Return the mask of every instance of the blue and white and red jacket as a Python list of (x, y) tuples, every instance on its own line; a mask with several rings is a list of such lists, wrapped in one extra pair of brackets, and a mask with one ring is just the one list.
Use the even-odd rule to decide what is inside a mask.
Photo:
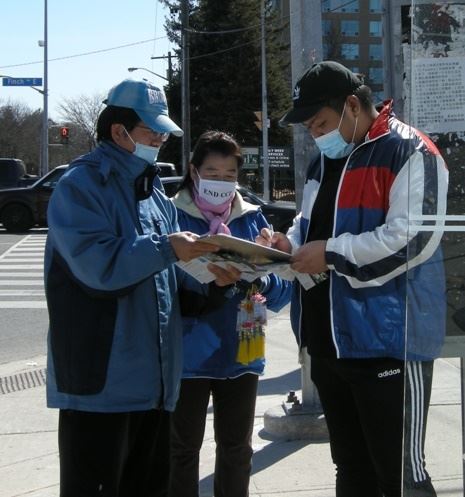
[[(392, 114), (392, 102), (385, 102), (384, 107), (368, 132), (364, 142), (357, 146), (347, 159), (338, 188), (332, 237), (326, 243), (326, 259), (330, 272), (330, 304), (332, 337), (338, 358), (364, 358), (387, 357), (414, 360), (430, 360), (439, 355), (444, 340), (446, 304), (445, 282), (440, 243), (444, 221), (448, 183), (448, 171), (443, 159), (430, 139), (417, 130), (399, 120)], [(287, 234), (294, 250), (305, 243), (313, 207), (319, 188), (325, 165), (325, 159), (323, 155), (310, 164), (304, 189), (302, 209)], [(296, 283), (293, 290), (291, 320), (294, 332), (300, 343), (301, 329), (301, 286)]]

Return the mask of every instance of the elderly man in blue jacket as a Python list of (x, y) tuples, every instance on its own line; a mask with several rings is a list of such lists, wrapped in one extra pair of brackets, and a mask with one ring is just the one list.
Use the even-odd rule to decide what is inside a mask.
[[(61, 497), (149, 497), (166, 495), (168, 432), (168, 412), (173, 410), (178, 394), (182, 364), (181, 342), (182, 336), (174, 263), (179, 260), (186, 261), (216, 249), (188, 232), (179, 232), (175, 207), (163, 193), (157, 173), (156, 160), (159, 148), (171, 133), (180, 137), (182, 131), (169, 117), (164, 92), (145, 81), (125, 80), (111, 89), (97, 123), (98, 148), (75, 160), (58, 184), (49, 204), (48, 215), (49, 232), (45, 257), (45, 276), (50, 325), (48, 340), (47, 399), (48, 407), (59, 408), (59, 434)], [(211, 268), (220, 286), (231, 283), (235, 276), (216, 266)]]
[[(302, 208), (287, 236), (276, 233), (272, 236), (273, 246), (292, 253), (292, 267), (297, 271), (319, 276), (308, 290), (295, 283), (291, 311), (292, 325), (301, 347), (306, 347), (311, 357), (311, 375), (319, 393), (329, 431), (332, 457), (337, 469), (336, 497), (401, 497), (403, 486), (410, 495), (429, 497), (436, 495), (425, 467), (424, 440), (434, 360), (439, 355), (445, 333), (445, 284), (440, 243), (446, 208), (448, 173), (443, 159), (430, 139), (422, 133), (398, 120), (392, 112), (392, 102), (386, 101), (381, 109), (374, 108), (370, 91), (361, 78), (340, 64), (332, 61), (324, 61), (311, 66), (297, 82), (294, 89), (293, 107), (281, 120), (286, 124), (303, 123), (322, 152), (309, 166), (303, 192)], [(263, 239), (271, 235), (264, 229)]]

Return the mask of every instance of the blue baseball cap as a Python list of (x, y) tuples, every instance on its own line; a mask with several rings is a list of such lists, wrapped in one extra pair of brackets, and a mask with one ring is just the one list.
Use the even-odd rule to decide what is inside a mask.
[(183, 136), (183, 131), (168, 117), (168, 109), (166, 97), (163, 90), (150, 84), (149, 82), (140, 80), (127, 79), (110, 89), (108, 96), (102, 103), (113, 106), (129, 108), (133, 109), (144, 123), (154, 131), (161, 133), (171, 133), (177, 136)]

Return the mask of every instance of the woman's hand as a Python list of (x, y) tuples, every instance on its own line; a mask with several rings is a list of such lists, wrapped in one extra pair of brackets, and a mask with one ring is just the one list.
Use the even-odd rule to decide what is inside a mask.
[(225, 268), (219, 266), (213, 263), (208, 264), (208, 270), (216, 276), (215, 283), (220, 287), (234, 284), (239, 281), (241, 276), (241, 272), (236, 268), (229, 265)]
[(273, 232), (268, 228), (262, 228), (260, 235), (256, 236), (255, 242), (260, 245), (277, 249), (287, 253), (291, 253), (292, 249), (291, 243), (287, 237), (283, 233), (279, 232)]

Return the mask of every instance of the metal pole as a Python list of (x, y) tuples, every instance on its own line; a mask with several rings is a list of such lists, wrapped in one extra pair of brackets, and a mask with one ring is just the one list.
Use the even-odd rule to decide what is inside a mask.
[(391, 98), (393, 95), (393, 91), (394, 85), (393, 81), (395, 77), (395, 73), (393, 59), (392, 41), (391, 8), (389, 0), (384, 0), (383, 7), (383, 25), (384, 53), (384, 58), (385, 62), (384, 67), (384, 88), (385, 98)]
[[(290, 4), (291, 14), (291, 45), (292, 79), (294, 84), (300, 75), (314, 62), (322, 61), (321, 0), (291, 0)], [(302, 126), (294, 126), (294, 147), (295, 181), (297, 200), (297, 205), (301, 205), (303, 188), (306, 170), (311, 158), (319, 153), (318, 149)], [(308, 409), (312, 412), (321, 411), (318, 395), (315, 387), (310, 378), (310, 368), (311, 364), (310, 357), (304, 348), (301, 354), (302, 376), (302, 401), (304, 409)]]
[(168, 51), (168, 81), (171, 83), (173, 80), (173, 73), (172, 62), (171, 53), (172, 52)]
[(47, 0), (44, 0), (44, 75), (43, 98), (43, 107), (42, 138), (42, 149), (41, 172), (42, 177), (48, 172), (48, 160), (49, 162), (48, 153), (48, 32), (47, 21), (48, 17), (47, 6)]
[(263, 172), (263, 179), (264, 183), (263, 192), (263, 196), (264, 200), (270, 200), (270, 189), (269, 168), (268, 145), (268, 122), (267, 99), (266, 61), (266, 48), (265, 25), (265, 0), (262, 0), (261, 5), (261, 72), (262, 94), (262, 138)]
[(183, 173), (187, 172), (189, 167), (191, 143), (190, 136), (190, 100), (189, 77), (189, 41), (188, 37), (189, 17), (189, 0), (182, 0), (181, 10), (182, 24), (182, 128), (184, 133), (182, 142), (183, 146), (182, 163)]

